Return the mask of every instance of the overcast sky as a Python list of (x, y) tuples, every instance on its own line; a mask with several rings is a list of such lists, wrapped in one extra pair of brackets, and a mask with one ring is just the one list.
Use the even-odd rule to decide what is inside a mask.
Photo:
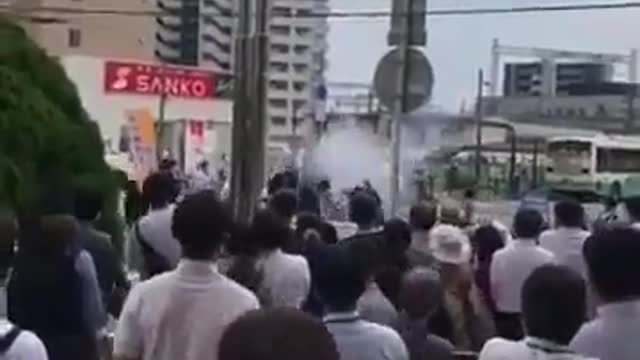
[[(549, 47), (576, 50), (629, 53), (631, 48), (640, 48), (640, 9), (620, 9), (574, 12), (550, 13), (430, 17), (427, 22), (428, 34), (427, 54), (433, 64), (436, 80), (433, 103), (454, 111), (459, 109), (464, 98), (469, 106), (474, 101), (476, 71), (481, 67), (488, 71), (492, 38), (499, 38), (503, 44), (526, 46)], [(389, 27), (388, 19), (332, 19), (331, 23), (328, 77), (330, 81), (371, 82), (376, 62), (387, 51), (386, 36)], [(520, 6), (537, 4), (600, 3), (611, 3), (619, 0), (430, 0), (428, 7), (432, 9), (502, 6)], [(389, 9), (391, 0), (331, 0), (332, 10), (354, 10)]]

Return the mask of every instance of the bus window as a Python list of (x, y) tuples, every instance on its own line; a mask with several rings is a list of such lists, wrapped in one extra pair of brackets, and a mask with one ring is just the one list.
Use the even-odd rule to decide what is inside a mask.
[(556, 172), (571, 175), (578, 175), (588, 173), (590, 173), (591, 165), (591, 143), (582, 141), (563, 141), (550, 143), (548, 147), (548, 155), (551, 161), (551, 168)]
[(598, 172), (610, 172), (617, 173), (640, 172), (640, 150), (620, 149), (608, 149), (604, 148), (602, 149), (598, 149), (597, 160), (597, 166)]

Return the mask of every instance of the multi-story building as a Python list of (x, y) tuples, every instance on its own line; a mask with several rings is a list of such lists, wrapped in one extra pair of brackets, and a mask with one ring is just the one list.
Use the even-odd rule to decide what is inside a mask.
[[(35, 22), (24, 22), (24, 27), (31, 36), (52, 55), (60, 57), (74, 55), (152, 61), (170, 65), (197, 66), (224, 75), (231, 75), (233, 68), (233, 51), (237, 1), (233, 0), (43, 0), (11, 0), (15, 8), (52, 7), (64, 7), (81, 11), (64, 13), (56, 12), (38, 14), (57, 21)], [(322, 100), (325, 80), (328, 22), (324, 16), (308, 16), (314, 13), (325, 13), (329, 11), (328, 0), (272, 0), (272, 16), (270, 22), (270, 60), (267, 107), (270, 134), (281, 135), (292, 135), (305, 119), (314, 119), (317, 112), (316, 100)], [(122, 15), (117, 12), (149, 13), (135, 16)], [(103, 10), (112, 11), (117, 14), (104, 14)], [(96, 10), (101, 10), (101, 14), (91, 13)]]
[[(272, 0), (272, 16), (269, 27), (270, 35), (270, 59), (267, 108), (270, 134), (281, 135), (288, 135), (296, 132), (297, 126), (305, 119), (312, 118), (316, 111), (314, 101), (318, 95), (316, 89), (321, 88), (325, 81), (324, 74), (327, 65), (325, 56), (327, 48), (328, 23), (326, 17), (315, 17), (307, 16), (313, 13), (321, 13), (329, 11), (328, 0)], [(158, 26), (156, 55), (165, 62), (174, 64), (193, 65), (213, 70), (221, 74), (231, 74), (233, 69), (233, 56), (235, 21), (233, 14), (238, 2), (231, 0), (158, 0), (158, 7), (166, 14), (157, 18)]]
[(157, 8), (163, 14), (158, 16), (155, 20), (157, 24), (155, 38), (156, 44), (154, 55), (162, 62), (168, 64), (198, 66), (199, 62), (200, 3), (200, 0), (157, 0)]
[(328, 24), (326, 18), (321, 16), (315, 17), (307, 16), (313, 13), (322, 13), (328, 11), (328, 0), (275, 0), (272, 9), (273, 16), (270, 25), (270, 74), (268, 88), (268, 110), (270, 134), (282, 135), (291, 134), (304, 119), (313, 119), (316, 111), (314, 101), (317, 97), (318, 91), (324, 85), (324, 71), (327, 67), (325, 56), (328, 47), (326, 37), (328, 33)]
[[(562, 63), (557, 65), (555, 72), (555, 93), (559, 95), (568, 94), (571, 87), (575, 85), (595, 84), (610, 81), (613, 75), (613, 64), (606, 64), (589, 62), (587, 63)], [(539, 87), (539, 83), (543, 70), (543, 62), (531, 62), (529, 63), (509, 63), (504, 66), (504, 79), (503, 90), (504, 96), (529, 96), (536, 91), (540, 91)]]
[(56, 8), (69, 8), (69, 12), (60, 12), (32, 11), (29, 17), (24, 17), (21, 24), (30, 36), (51, 55), (57, 57), (72, 55), (80, 55), (100, 57), (125, 58), (145, 60), (153, 60), (155, 43), (154, 37), (156, 28), (153, 16), (127, 16), (116, 14), (107, 14), (107, 12), (138, 12), (142, 13), (155, 10), (155, 0), (130, 1), (126, 0), (85, 0), (81, 1), (67, 0), (9, 0), (10, 6), (15, 10), (51, 7)]

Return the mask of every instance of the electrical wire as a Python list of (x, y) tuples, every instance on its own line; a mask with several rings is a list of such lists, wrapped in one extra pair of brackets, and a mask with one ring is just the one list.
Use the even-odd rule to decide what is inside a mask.
[[(462, 9), (432, 9), (425, 12), (425, 16), (460, 16), (506, 14), (538, 13), (545, 12), (568, 12), (625, 9), (640, 9), (640, 2), (634, 1), (633, 2), (548, 5), (535, 5), (515, 7), (482, 7)], [(41, 13), (71, 15), (102, 15), (125, 16), (167, 16), (184, 17), (181, 15), (176, 15), (166, 10), (135, 10), (96, 8), (90, 9), (74, 7), (53, 7), (49, 6), (22, 8), (17, 8), (6, 5), (0, 5), (0, 13), (6, 13), (10, 15), (22, 16), (26, 14)], [(278, 12), (272, 12), (272, 18), (290, 18), (294, 19), (307, 18), (345, 18), (349, 19), (360, 18), (366, 19), (391, 17), (392, 13), (387, 10), (366, 10), (362, 11), (337, 11), (283, 14)], [(227, 13), (204, 11), (198, 16), (203, 17), (222, 17), (226, 18), (237, 17), (237, 13), (231, 12)], [(409, 16), (409, 13), (396, 13), (395, 16)]]

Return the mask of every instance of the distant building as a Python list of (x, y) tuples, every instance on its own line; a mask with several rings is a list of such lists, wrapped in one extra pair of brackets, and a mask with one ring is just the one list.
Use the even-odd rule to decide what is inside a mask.
[[(613, 65), (587, 62), (582, 63), (561, 63), (556, 66), (555, 75), (556, 75), (555, 84), (557, 95), (568, 95), (573, 86), (597, 84), (611, 81), (613, 74)], [(543, 62), (531, 62), (529, 63), (509, 63), (504, 66), (503, 96), (528, 96), (535, 95), (537, 87), (543, 72)]]
[(156, 7), (152, 1), (96, 0), (70, 1), (66, 0), (11, 0), (9, 5), (16, 10), (49, 7), (70, 7), (78, 12), (49, 12), (43, 11), (31, 12), (32, 18), (19, 23), (32, 38), (52, 56), (57, 57), (72, 55), (78, 55), (102, 57), (112, 57), (145, 60), (150, 60), (154, 58), (156, 24), (153, 16), (126, 16), (89, 13), (93, 10), (119, 11), (125, 10), (135, 12), (155, 11)]

